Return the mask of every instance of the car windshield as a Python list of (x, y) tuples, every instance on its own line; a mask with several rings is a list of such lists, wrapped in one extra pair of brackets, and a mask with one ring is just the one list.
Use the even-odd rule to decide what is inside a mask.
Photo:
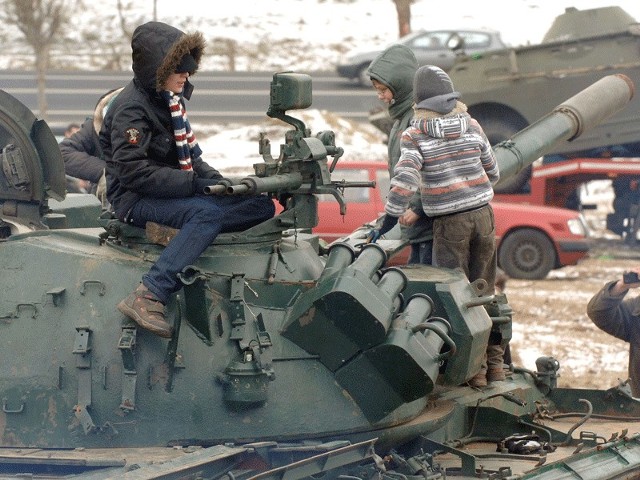
[(479, 32), (465, 32), (463, 31), (458, 34), (463, 38), (465, 47), (468, 48), (482, 48), (489, 47), (490, 43), (490, 36), (487, 34)]
[[(406, 45), (413, 48), (420, 49), (440, 49), (447, 48), (447, 44), (454, 32), (450, 31), (436, 31), (434, 32), (424, 32), (421, 34), (412, 34), (406, 38)], [(465, 47), (475, 49), (490, 47), (491, 39), (489, 34), (481, 32), (462, 31), (457, 33), (464, 41)]]

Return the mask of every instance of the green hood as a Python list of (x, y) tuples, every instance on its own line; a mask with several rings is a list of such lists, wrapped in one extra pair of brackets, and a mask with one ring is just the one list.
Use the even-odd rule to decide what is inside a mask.
[(371, 63), (367, 71), (368, 75), (372, 78), (384, 84), (392, 91), (394, 99), (393, 104), (389, 106), (389, 115), (395, 119), (401, 118), (407, 110), (411, 108), (413, 104), (413, 79), (418, 66), (414, 53), (406, 46), (399, 44), (395, 44), (390, 46), (380, 53)]

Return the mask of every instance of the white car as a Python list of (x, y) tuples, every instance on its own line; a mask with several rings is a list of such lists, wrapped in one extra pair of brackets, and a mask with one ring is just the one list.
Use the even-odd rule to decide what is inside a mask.
[[(408, 46), (414, 52), (419, 66), (426, 65), (436, 65), (446, 71), (454, 65), (457, 54), (475, 55), (488, 51), (506, 48), (498, 32), (489, 30), (447, 30), (427, 31), (421, 30), (407, 35), (394, 42)], [(355, 54), (350, 55), (336, 67), (338, 75), (350, 79), (355, 79), (363, 86), (370, 86), (370, 81), (366, 73), (367, 68), (374, 59), (383, 49)]]

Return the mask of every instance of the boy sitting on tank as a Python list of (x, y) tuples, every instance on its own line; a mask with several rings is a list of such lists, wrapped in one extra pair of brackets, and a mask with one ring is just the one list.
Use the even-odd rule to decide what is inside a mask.
[(222, 196), (204, 196), (205, 187), (215, 185), (223, 176), (201, 159), (201, 151), (186, 115), (185, 100), (190, 98), (193, 88), (188, 79), (197, 71), (206, 44), (200, 32), (187, 34), (169, 25), (159, 22), (148, 22), (136, 28), (132, 36), (133, 79), (114, 99), (104, 119), (99, 138), (106, 158), (107, 196), (118, 218), (123, 222), (144, 228), (147, 222), (155, 222), (179, 230), (133, 292), (118, 304), (117, 308), (143, 328), (165, 338), (172, 337), (172, 326), (165, 320), (164, 308), (171, 295), (183, 287), (177, 275), (198, 258), (221, 232), (243, 230), (272, 217), (275, 212), (274, 204), (267, 195)]

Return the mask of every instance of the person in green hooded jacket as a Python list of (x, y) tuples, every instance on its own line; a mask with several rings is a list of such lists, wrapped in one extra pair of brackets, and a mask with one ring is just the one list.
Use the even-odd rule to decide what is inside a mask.
[[(400, 142), (403, 131), (408, 127), (413, 115), (413, 81), (415, 73), (418, 67), (415, 55), (407, 46), (400, 44), (394, 44), (382, 51), (371, 63), (367, 71), (379, 99), (388, 106), (388, 114), (394, 122), (389, 134), (388, 145), (388, 165), (390, 178), (392, 177), (394, 168), (400, 157)], [(432, 265), (432, 219), (425, 214), (421, 204), (420, 195), (416, 194), (412, 199), (409, 207), (405, 213), (399, 220), (401, 226), (402, 238), (410, 242), (411, 252), (408, 263)]]
[[(388, 164), (390, 179), (394, 174), (394, 169), (401, 156), (401, 137), (414, 116), (414, 79), (418, 66), (414, 53), (407, 47), (401, 44), (393, 44), (383, 51), (373, 60), (368, 68), (368, 74), (380, 100), (388, 106), (388, 114), (394, 122), (389, 134), (388, 147)], [(411, 253), (408, 264), (433, 264), (432, 250), (433, 246), (433, 219), (423, 211), (419, 190), (411, 199), (407, 211), (397, 219), (401, 226), (402, 238), (408, 240), (411, 246)], [(511, 363), (511, 354), (508, 344), (505, 350), (490, 346), (492, 367), (491, 381), (504, 379), (503, 367), (504, 362)], [(468, 382), (470, 386), (483, 387), (487, 385), (487, 362), (485, 358), (480, 372)], [(497, 267), (496, 272), (496, 287), (500, 292), (504, 290), (507, 278), (504, 272)], [(369, 241), (376, 241), (371, 235), (380, 230), (372, 230), (369, 235)]]

